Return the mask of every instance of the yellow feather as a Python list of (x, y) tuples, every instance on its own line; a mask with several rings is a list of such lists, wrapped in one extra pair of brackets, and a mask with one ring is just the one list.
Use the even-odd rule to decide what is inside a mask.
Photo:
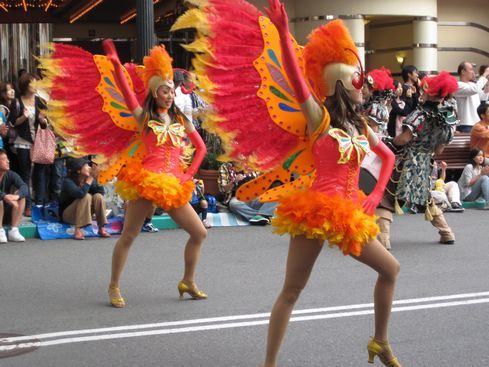
[(197, 29), (197, 31), (203, 34), (208, 35), (210, 34), (210, 27), (205, 14), (202, 10), (198, 9), (191, 9), (186, 12), (181, 16), (177, 20), (173, 25), (169, 31), (173, 31), (192, 28)]

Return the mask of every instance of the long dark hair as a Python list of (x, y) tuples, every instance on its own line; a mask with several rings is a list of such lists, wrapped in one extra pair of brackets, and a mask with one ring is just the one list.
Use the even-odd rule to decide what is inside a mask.
[(10, 103), (10, 102), (7, 97), (7, 89), (10, 84), (11, 89), (12, 87), (13, 89), (13, 84), (9, 82), (0, 82), (0, 105), (4, 105), (8, 107)]
[(364, 121), (361, 115), (357, 110), (355, 105), (352, 102), (348, 90), (343, 85), (341, 81), (336, 81), (335, 93), (327, 98), (325, 102), (325, 107), (327, 108), (331, 118), (331, 125), (332, 127), (341, 129), (348, 133), (349, 132), (348, 123), (353, 124), (357, 129), (359, 133), (363, 132), (365, 126)]
[[(469, 163), (473, 165), (474, 167), (475, 163), (474, 158), (482, 152), (483, 152), (483, 150), (479, 148), (473, 148), (475, 149), (471, 149), (469, 153)], [(484, 160), (481, 165), (482, 167), (484, 164)]]
[[(143, 106), (143, 112), (142, 117), (143, 115), (144, 126), (147, 126), (147, 121), (154, 120), (161, 121), (158, 114), (157, 109), (156, 99), (152, 95), (151, 93), (148, 93), (144, 101)], [(176, 105), (174, 101), (168, 111), (169, 116), (172, 122), (175, 121), (180, 122), (182, 125), (186, 118), (185, 116)]]

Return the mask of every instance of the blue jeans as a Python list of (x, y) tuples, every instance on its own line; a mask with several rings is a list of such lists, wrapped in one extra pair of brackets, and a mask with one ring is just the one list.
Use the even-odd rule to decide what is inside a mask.
[(486, 201), (486, 203), (489, 203), (489, 176), (485, 175), (484, 175), (474, 184), (473, 184), (471, 188), (471, 193), (463, 200), (468, 201), (474, 201), (480, 197), (482, 196)]
[(243, 202), (233, 197), (229, 203), (229, 210), (233, 213), (241, 216), (249, 221), (253, 216), (258, 215), (269, 217), (273, 216), (276, 206), (279, 204), (275, 202), (263, 203), (257, 199), (247, 202)]
[(467, 125), (460, 125), (456, 127), (456, 130), (463, 133), (470, 133), (472, 129), (473, 126)]

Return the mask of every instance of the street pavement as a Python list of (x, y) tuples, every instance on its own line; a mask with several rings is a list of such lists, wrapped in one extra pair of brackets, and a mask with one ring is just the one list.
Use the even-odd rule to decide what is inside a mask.
[[(198, 285), (210, 295), (206, 301), (179, 300), (176, 286), (182, 275), (185, 234), (182, 230), (166, 230), (153, 234), (143, 233), (132, 248), (121, 286), (128, 306), (123, 310), (108, 307), (107, 292), (112, 248), (117, 238), (55, 241), (28, 240), (21, 244), (10, 243), (0, 246), (0, 339), (0, 356), (24, 351), (29, 353), (0, 359), (0, 367), (160, 366), (165, 367), (258, 367), (263, 360), (269, 312), (282, 284), (289, 238), (274, 235), (268, 227), (212, 227), (205, 243), (197, 275)], [(467, 209), (465, 213), (450, 213), (445, 216), (458, 237), (455, 245), (438, 245), (438, 233), (420, 214), (396, 217), (392, 234), (393, 252), (401, 264), (390, 329), (390, 342), (403, 367), (474, 367), (489, 366), (489, 211)], [(280, 353), (279, 367), (368, 366), (366, 344), (373, 330), (372, 300), (375, 272), (337, 250), (325, 247), (316, 264), (311, 278), (298, 303)], [(4, 340), (7, 334), (25, 335), (9, 340)], [(376, 358), (375, 366), (382, 365)]]

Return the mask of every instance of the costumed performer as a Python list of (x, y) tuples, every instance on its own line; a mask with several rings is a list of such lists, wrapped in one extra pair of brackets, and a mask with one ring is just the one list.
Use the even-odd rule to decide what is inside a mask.
[[(127, 203), (123, 231), (113, 250), (111, 278), (108, 291), (110, 304), (120, 309), (126, 305), (120, 291), (120, 278), (132, 244), (140, 232), (145, 219), (153, 214), (155, 205), (164, 209), (178, 225), (190, 235), (184, 250), (184, 272), (182, 280), (177, 285), (181, 299), (186, 292), (194, 299), (206, 299), (207, 295), (199, 290), (195, 282), (195, 275), (202, 244), (208, 232), (189, 203), (194, 186), (192, 178), (206, 154), (206, 147), (193, 125), (174, 104), (175, 93), (173, 79), (172, 60), (163, 46), (155, 46), (143, 60), (144, 67), (131, 64), (122, 66), (112, 40), (106, 40), (103, 44), (107, 56), (93, 55), (77, 47), (55, 44), (49, 56), (41, 59), (41, 65), (44, 70), (43, 86), (50, 91), (50, 104), (48, 112), (58, 133), (64, 137), (73, 139), (78, 153), (95, 155), (101, 166), (99, 181), (105, 183), (117, 176), (116, 191)], [(190, 154), (187, 137), (195, 148), (195, 155), (191, 164), (186, 164)]]
[[(389, 347), (387, 330), (393, 300), (396, 278), (400, 268), (398, 261), (384, 248), (376, 238), (378, 230), (373, 213), (381, 199), (394, 165), (394, 155), (377, 137), (356, 111), (356, 107), (362, 103), (363, 70), (358, 71), (355, 46), (343, 23), (339, 21), (331, 22), (313, 31), (304, 50), (304, 61), (307, 76), (315, 86), (316, 98), (312, 93), (299, 67), (288, 28), (288, 18), (283, 4), (276, 0), (270, 0), (267, 13), (279, 32), (282, 51), (282, 60), (307, 120), (310, 138), (315, 140), (313, 148), (316, 170), (316, 177), (310, 189), (293, 193), (281, 199), (272, 223), (277, 233), (289, 233), (291, 237), (284, 286), (273, 308), (270, 321), (265, 367), (276, 366), (279, 348), (282, 341), (294, 306), (306, 284), (314, 264), (325, 240), (379, 273), (374, 293), (375, 331), (367, 346), (370, 363), (377, 355), (385, 366), (401, 366)], [(382, 160), (382, 167), (376, 187), (368, 197), (362, 197), (358, 184), (360, 163), (371, 148)]]

